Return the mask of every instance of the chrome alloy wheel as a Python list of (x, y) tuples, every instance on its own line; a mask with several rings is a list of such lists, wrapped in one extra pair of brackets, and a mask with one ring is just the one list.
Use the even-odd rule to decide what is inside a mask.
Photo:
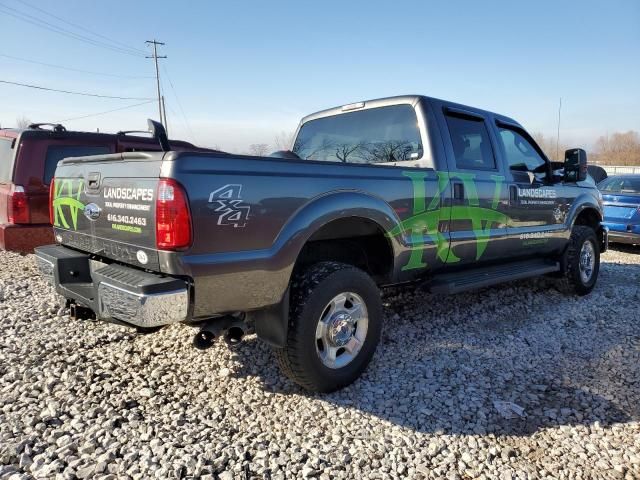
[(594, 270), (595, 254), (594, 247), (591, 241), (585, 241), (582, 246), (579, 257), (579, 269), (582, 282), (586, 284), (591, 280)]
[(326, 306), (318, 321), (316, 329), (316, 351), (323, 364), (327, 367), (333, 369), (342, 368), (354, 360), (360, 351), (365, 341), (368, 328), (368, 312), (362, 297), (352, 292), (343, 292), (334, 297)]

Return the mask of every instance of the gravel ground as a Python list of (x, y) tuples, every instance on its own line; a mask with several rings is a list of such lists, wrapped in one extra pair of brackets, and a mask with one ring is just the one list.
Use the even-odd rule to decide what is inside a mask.
[[(331, 395), (310, 395), (279, 374), (270, 350), (252, 335), (234, 351), (219, 343), (204, 353), (191, 347), (193, 329), (178, 325), (141, 337), (126, 328), (59, 317), (52, 289), (38, 277), (33, 257), (0, 252), (0, 478), (148, 478), (271, 479), (318, 478), (640, 478), (640, 249), (605, 253), (598, 288), (589, 296), (581, 298), (560, 295), (550, 279), (540, 279), (444, 298), (399, 289), (385, 294), (386, 327), (376, 356), (363, 378), (347, 389)], [(498, 412), (495, 401), (512, 402), (525, 409), (506, 418)]]

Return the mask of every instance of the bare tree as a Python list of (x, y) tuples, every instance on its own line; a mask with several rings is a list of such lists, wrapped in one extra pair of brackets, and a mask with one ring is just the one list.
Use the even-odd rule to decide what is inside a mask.
[(251, 144), (249, 147), (250, 154), (256, 156), (266, 156), (269, 150), (269, 145), (267, 144)]
[(320, 144), (312, 148), (307, 147), (308, 143), (307, 141), (296, 142), (293, 152), (299, 156), (304, 159), (315, 160), (321, 160), (324, 158), (319, 158), (326, 156), (327, 152), (333, 150), (336, 144), (328, 139), (324, 138)]
[(24, 116), (23, 116), (16, 118), (16, 124), (18, 129), (25, 129), (31, 124), (32, 124), (31, 120)]
[(336, 150), (335, 155), (341, 162), (346, 163), (349, 156), (353, 154), (357, 155), (359, 150), (363, 149), (363, 145), (359, 143), (360, 144), (341, 144), (336, 146)]
[(593, 159), (601, 164), (608, 165), (640, 165), (640, 134), (635, 131), (628, 131), (626, 132), (617, 132), (611, 135), (602, 136), (597, 139)]
[(557, 139), (550, 137), (546, 137), (540, 132), (535, 132), (532, 136), (535, 141), (549, 159), (555, 161), (563, 161), (565, 152), (569, 147), (565, 144), (562, 143), (558, 144)]
[(372, 143), (368, 145), (362, 145), (361, 148), (363, 152), (361, 156), (365, 159), (367, 163), (376, 163), (402, 161), (410, 160), (411, 155), (414, 151), (414, 148), (411, 143), (403, 140), (387, 140), (389, 141)]
[(293, 147), (293, 143), (295, 139), (295, 132), (290, 132), (282, 131), (274, 137), (274, 143), (278, 150), (291, 150)]

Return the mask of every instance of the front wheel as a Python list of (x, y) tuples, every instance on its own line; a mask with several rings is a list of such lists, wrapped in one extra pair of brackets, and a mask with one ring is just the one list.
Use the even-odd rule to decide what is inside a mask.
[(573, 227), (568, 247), (563, 259), (565, 289), (573, 293), (580, 295), (585, 295), (591, 292), (595, 286), (599, 272), (600, 262), (600, 256), (599, 243), (595, 232), (591, 227), (578, 225)]
[(280, 366), (286, 375), (301, 386), (312, 391), (331, 392), (350, 384), (358, 378), (370, 362), (380, 338), (382, 319), (382, 305), (379, 290), (371, 278), (363, 271), (352, 266), (336, 262), (321, 262), (310, 267), (295, 277), (292, 283), (288, 337), (286, 347), (274, 350)]

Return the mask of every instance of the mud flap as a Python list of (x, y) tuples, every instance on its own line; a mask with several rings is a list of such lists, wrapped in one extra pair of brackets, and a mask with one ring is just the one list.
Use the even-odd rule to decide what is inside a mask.
[(598, 240), (599, 238), (600, 248), (600, 253), (604, 253), (608, 250), (609, 240), (609, 228), (606, 226), (601, 225), (597, 232)]
[(263, 341), (272, 346), (280, 348), (285, 347), (287, 340), (289, 309), (289, 290), (288, 288), (280, 303), (266, 308), (247, 313), (248, 320), (254, 324), (257, 336)]

